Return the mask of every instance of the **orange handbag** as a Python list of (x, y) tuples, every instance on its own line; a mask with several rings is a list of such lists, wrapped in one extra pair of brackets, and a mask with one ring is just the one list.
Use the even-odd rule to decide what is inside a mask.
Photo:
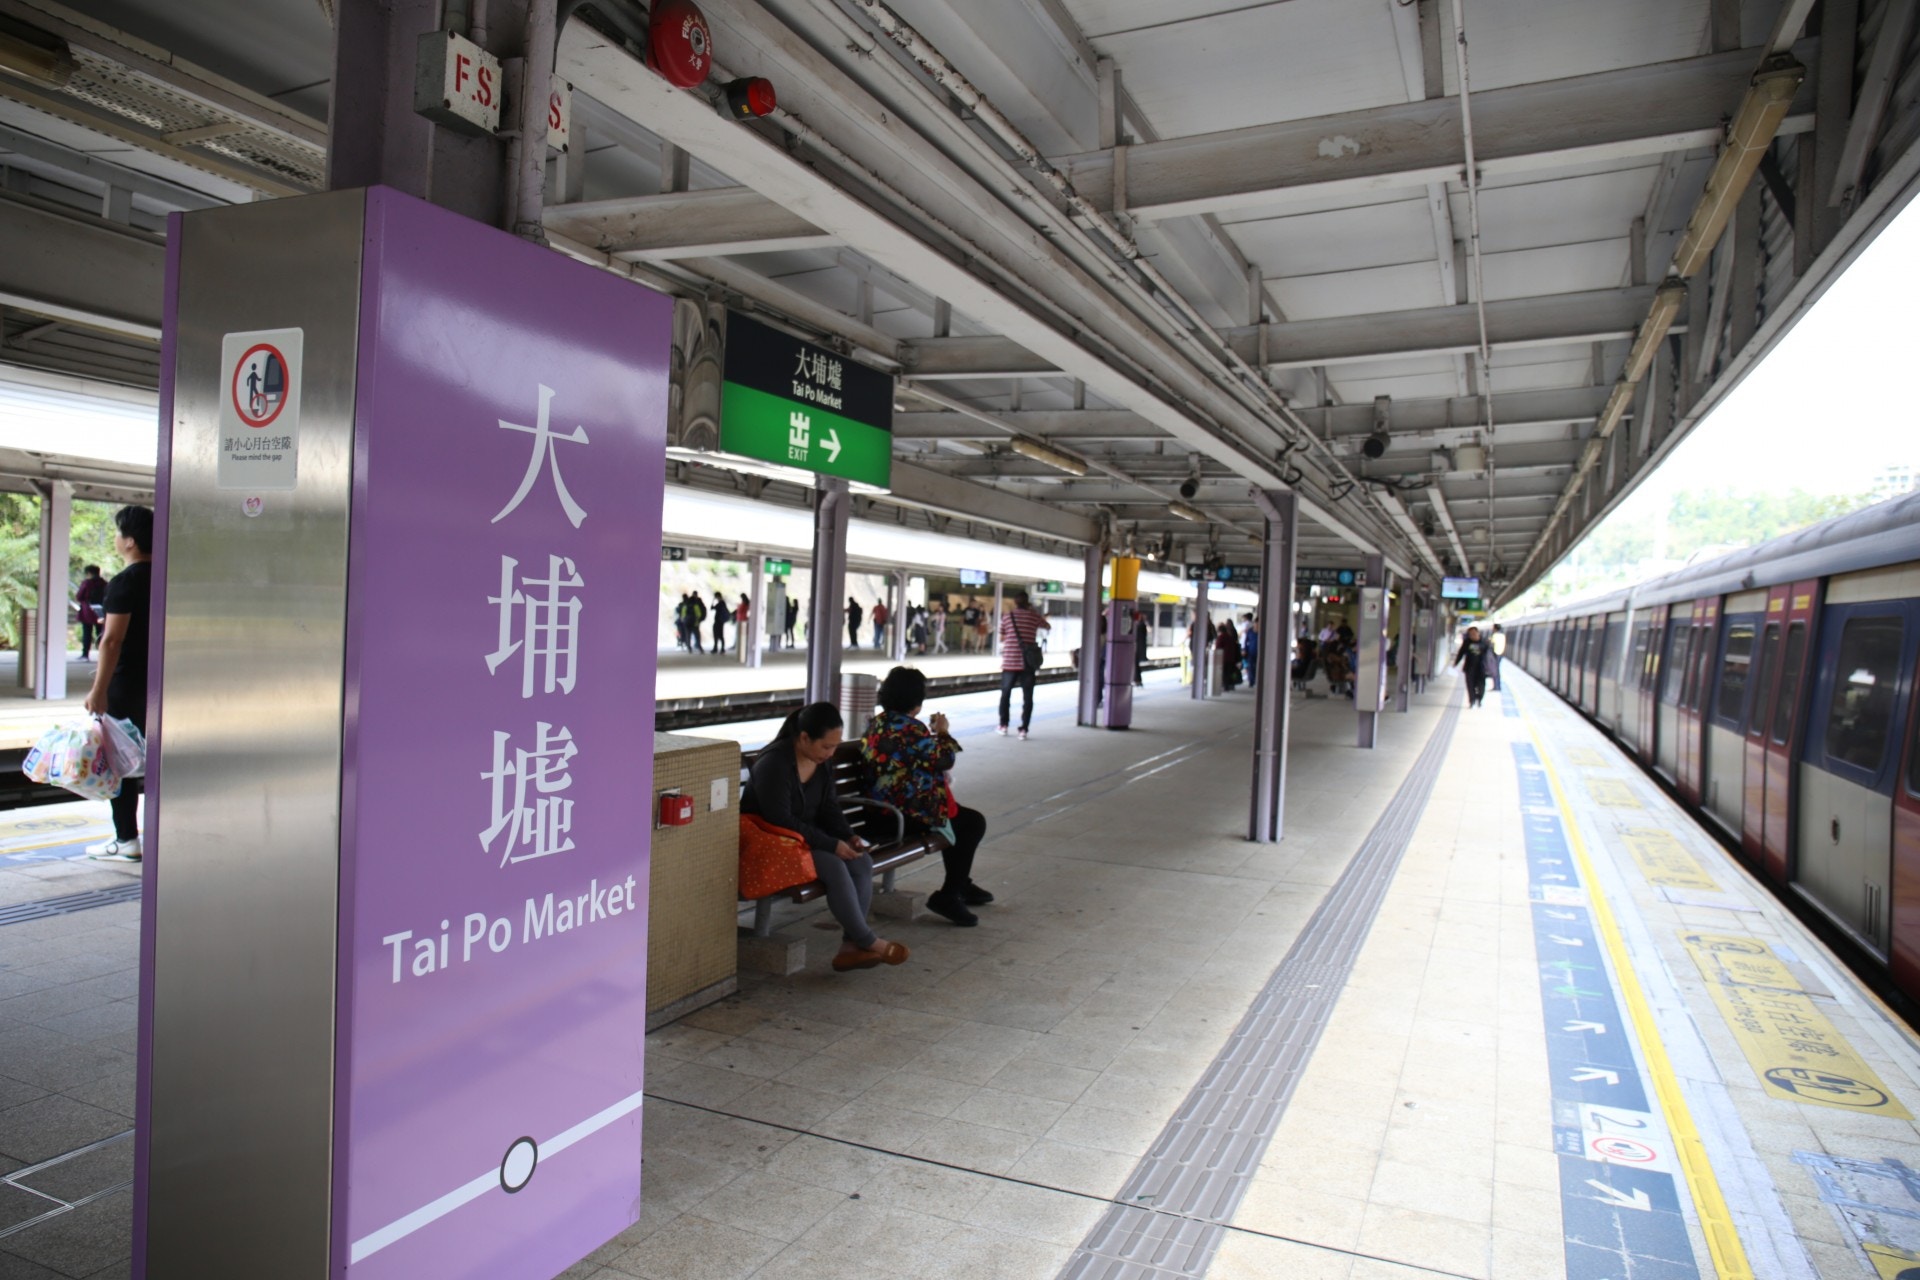
[(739, 881), (738, 893), (741, 900), (757, 900), (809, 883), (817, 878), (811, 850), (802, 836), (790, 830), (773, 825), (754, 815), (741, 814), (740, 818)]

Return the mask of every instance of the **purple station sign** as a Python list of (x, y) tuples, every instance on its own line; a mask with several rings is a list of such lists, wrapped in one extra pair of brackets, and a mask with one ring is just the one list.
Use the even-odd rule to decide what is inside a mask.
[(442, 210), (379, 190), (367, 193), (349, 545), (335, 1111), (334, 1270), (354, 1280), (549, 1277), (638, 1219), (639, 1208), (653, 686), (671, 305), (668, 299)]

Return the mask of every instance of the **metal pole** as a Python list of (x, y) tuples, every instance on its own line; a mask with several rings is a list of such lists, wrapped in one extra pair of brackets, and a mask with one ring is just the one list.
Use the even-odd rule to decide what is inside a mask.
[(1258, 842), (1277, 842), (1283, 835), (1285, 784), (1289, 731), (1290, 665), (1297, 548), (1298, 502), (1292, 491), (1257, 491), (1255, 496), (1264, 516), (1262, 580), (1258, 612), (1260, 639), (1256, 656), (1255, 693), (1255, 743), (1249, 839)]
[(891, 577), (892, 588), (889, 609), (891, 615), (888, 624), (888, 651), (891, 659), (896, 663), (904, 661), (906, 653), (907, 615), (907, 585), (908, 575), (905, 570), (898, 570)]
[(988, 652), (996, 655), (999, 653), (1001, 625), (1004, 605), (1004, 584), (997, 580), (994, 584), (994, 598)]
[(1209, 582), (1203, 578), (1197, 584), (1189, 645), (1193, 678), (1189, 696), (1194, 700), (1204, 700), (1207, 696), (1206, 687), (1206, 670), (1209, 653), (1205, 635), (1208, 612)]
[(850, 502), (848, 483), (844, 479), (822, 476), (816, 478), (815, 516), (812, 555), (812, 590), (809, 606), (806, 701), (837, 701), (844, 623), (840, 600), (845, 588), (846, 547)]
[(1082, 632), (1079, 650), (1077, 725), (1092, 728), (1099, 724), (1101, 643), (1101, 595), (1106, 557), (1105, 547), (1097, 544), (1086, 548), (1083, 569)]
[(1411, 581), (1402, 584), (1399, 594), (1399, 640), (1397, 648), (1398, 659), (1396, 673), (1397, 690), (1396, 711), (1403, 713), (1410, 712), (1411, 690), (1411, 668), (1416, 660), (1414, 642), (1413, 619), (1417, 598)]
[(23, 646), (33, 646), (37, 657), (33, 696), (37, 699), (64, 699), (67, 695), (67, 602), (70, 594), (68, 572), (71, 521), (72, 485), (67, 481), (37, 484), (41, 496), (38, 616), (34, 636), (22, 638)]
[(760, 668), (763, 662), (763, 646), (760, 634), (765, 619), (765, 583), (764, 556), (757, 552), (751, 552), (748, 559), (749, 595), (749, 616), (745, 622), (735, 624), (742, 648), (741, 661), (750, 668)]

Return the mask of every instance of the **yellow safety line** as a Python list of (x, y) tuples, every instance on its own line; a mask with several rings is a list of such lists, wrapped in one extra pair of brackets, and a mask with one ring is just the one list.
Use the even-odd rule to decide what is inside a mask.
[(1753, 1280), (1754, 1276), (1726, 1202), (1664, 1046), (1650, 1006), (1635, 973), (1616, 919), (1598, 882), (1579, 827), (1541, 737), (1528, 716), (1528, 727), (1562, 816), (1567, 840), (1588, 891), (1590, 907), (1614, 966), (1628, 1011), (1640, 1040), (1644, 1057), (1678, 1154), (1717, 1273), (1721, 1280)]

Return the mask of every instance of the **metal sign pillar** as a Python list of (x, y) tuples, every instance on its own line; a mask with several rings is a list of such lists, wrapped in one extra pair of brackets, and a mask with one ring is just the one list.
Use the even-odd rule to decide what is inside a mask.
[(1411, 700), (1411, 670), (1417, 660), (1415, 651), (1413, 621), (1416, 604), (1416, 595), (1412, 582), (1402, 584), (1399, 594), (1399, 635), (1395, 678), (1397, 687), (1396, 710), (1401, 713), (1409, 713)]
[(73, 486), (67, 481), (55, 481), (37, 484), (40, 495), (40, 545), (37, 619), (33, 635), (22, 635), (22, 648), (33, 650), (34, 665), (33, 696), (42, 700), (67, 698), (67, 603), (72, 590), (68, 577)]
[(764, 556), (753, 552), (748, 559), (749, 597), (749, 617), (743, 622), (736, 620), (736, 631), (741, 649), (741, 661), (750, 668), (762, 667), (764, 643), (761, 635), (766, 615), (766, 601)]
[(1000, 633), (1004, 607), (1004, 583), (996, 580), (994, 584), (994, 599), (988, 652), (998, 654), (1000, 647)]
[(1189, 641), (1189, 649), (1193, 679), (1189, 696), (1194, 700), (1204, 700), (1207, 696), (1206, 681), (1209, 652), (1206, 636), (1208, 614), (1209, 581), (1203, 578), (1197, 583)]
[(839, 602), (844, 591), (850, 494), (847, 480), (822, 475), (816, 478), (815, 518), (812, 551), (812, 586), (808, 612), (806, 702), (837, 701), (838, 677), (841, 663), (844, 620)]
[(1387, 619), (1387, 573), (1382, 555), (1374, 554), (1366, 558), (1366, 585), (1360, 592), (1360, 612), (1356, 629), (1355, 698), (1358, 719), (1357, 745), (1367, 750), (1376, 746), (1379, 714), (1384, 702)]
[(1105, 547), (1095, 544), (1086, 549), (1084, 558), (1082, 604), (1082, 633), (1079, 650), (1077, 725), (1085, 727), (1097, 726), (1099, 722), (1101, 649), (1101, 597), (1106, 558)]
[(908, 573), (904, 570), (897, 570), (890, 578), (889, 618), (887, 635), (889, 656), (896, 663), (904, 661), (906, 656), (908, 603), (907, 598)]
[(1292, 491), (1260, 491), (1255, 495), (1264, 517), (1261, 590), (1257, 614), (1261, 641), (1256, 654), (1255, 693), (1255, 743), (1249, 840), (1274, 843), (1283, 835), (1285, 783), (1289, 724), (1291, 630), (1297, 553), (1298, 501)]

